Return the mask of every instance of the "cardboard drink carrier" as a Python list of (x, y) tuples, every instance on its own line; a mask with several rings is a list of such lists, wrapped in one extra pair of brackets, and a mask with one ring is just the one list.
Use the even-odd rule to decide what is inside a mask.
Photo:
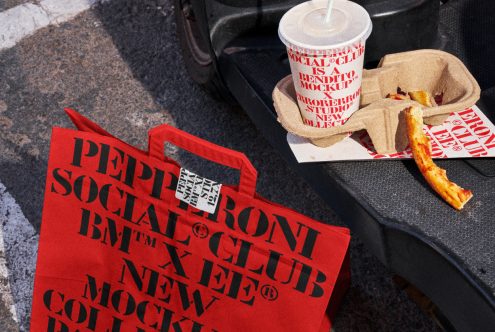
[[(343, 125), (329, 128), (318, 128), (310, 126), (304, 124), (297, 104), (293, 81), (290, 75), (281, 80), (276, 86), (273, 92), (274, 105), (278, 116), (278, 120), (287, 131), (301, 137), (309, 139), (315, 146), (326, 147), (332, 145), (349, 136), (349, 133), (363, 130), (367, 131), (377, 152), (383, 154), (399, 152), (405, 149), (408, 143), (405, 123), (401, 111), (410, 106), (421, 106), (424, 110), (424, 123), (431, 125), (440, 125), (453, 112), (462, 110), (475, 104), (480, 96), (480, 87), (463, 63), (456, 57), (446, 52), (435, 50), (417, 50), (408, 52), (387, 55), (383, 57), (376, 69), (364, 70), (363, 75), (360, 108)], [(405, 91), (425, 90), (433, 96), (437, 94), (443, 94), (443, 105), (426, 108), (412, 100), (394, 100), (384, 98), (390, 93), (395, 93), (398, 87)]]
[[(256, 194), (257, 171), (244, 154), (218, 146), (167, 125), (158, 126), (149, 132), (149, 149), (143, 151), (124, 143), (73, 110), (65, 110), (79, 130), (54, 128), (52, 133), (36, 271), (31, 319), (31, 331), (65, 332), (74, 331), (161, 331), (272, 331), (330, 331), (330, 320), (349, 285), (350, 275), (348, 249), (350, 238), (349, 229), (323, 224), (287, 208), (264, 199)], [(164, 143), (171, 143), (201, 157), (240, 171), (239, 186), (224, 185), (204, 178), (184, 168), (164, 154)]]

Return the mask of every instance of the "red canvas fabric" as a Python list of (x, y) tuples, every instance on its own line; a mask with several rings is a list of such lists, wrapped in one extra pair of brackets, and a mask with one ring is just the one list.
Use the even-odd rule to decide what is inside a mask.
[[(31, 323), (31, 331), (127, 331), (271, 331), (330, 331), (330, 320), (348, 286), (349, 276), (348, 248), (350, 237), (348, 229), (326, 225), (260, 197), (255, 193), (257, 172), (244, 154), (215, 145), (167, 125), (160, 126), (149, 131), (149, 151), (141, 151), (121, 141), (73, 110), (65, 110), (79, 130), (54, 128), (52, 134), (34, 290)], [(162, 153), (166, 141), (204, 158), (240, 170), (239, 186), (222, 185), (218, 202), (213, 213), (201, 211), (175, 198), (181, 167)]]

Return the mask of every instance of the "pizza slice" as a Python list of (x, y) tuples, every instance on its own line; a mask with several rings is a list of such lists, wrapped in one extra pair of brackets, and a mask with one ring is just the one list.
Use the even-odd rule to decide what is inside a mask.
[(414, 159), (421, 173), (430, 186), (449, 204), (457, 210), (461, 210), (467, 202), (471, 199), (473, 195), (471, 191), (461, 188), (456, 184), (448, 180), (445, 170), (435, 165), (431, 157), (431, 148), (429, 139), (423, 131), (423, 113), (421, 108), (417, 107), (410, 107), (405, 110), (407, 128), (407, 132)]
[(395, 100), (410, 100), (410, 97), (406, 92), (402, 91), (400, 87), (397, 87), (396, 93), (388, 94), (387, 93), (386, 98), (392, 99)]
[(408, 93), (409, 97), (413, 100), (423, 105), (428, 107), (432, 107), (437, 106), (435, 101), (434, 98), (426, 91), (421, 90), (417, 91), (413, 91)]
[(405, 93), (399, 86), (396, 93), (391, 94), (387, 94), (386, 97), (387, 98), (395, 100), (413, 100), (419, 103), (424, 106), (430, 107), (434, 107), (438, 106), (442, 104), (443, 94), (438, 94), (433, 97), (429, 92), (422, 90), (413, 91)]

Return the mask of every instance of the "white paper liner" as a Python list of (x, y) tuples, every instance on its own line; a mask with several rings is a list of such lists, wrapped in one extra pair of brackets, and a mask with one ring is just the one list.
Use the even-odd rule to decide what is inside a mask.
[[(432, 157), (436, 159), (455, 158), (495, 157), (495, 127), (476, 105), (463, 111), (452, 113), (441, 126), (424, 126), (425, 133), (429, 136), (432, 147)], [(311, 144), (308, 140), (289, 133), (287, 135), (287, 141), (298, 162), (300, 163), (337, 161), (391, 159), (411, 159), (412, 155), (409, 147), (403, 152), (388, 155), (382, 154), (377, 154), (374, 150), (371, 140), (365, 131), (360, 131), (338, 143), (329, 147), (323, 148)]]

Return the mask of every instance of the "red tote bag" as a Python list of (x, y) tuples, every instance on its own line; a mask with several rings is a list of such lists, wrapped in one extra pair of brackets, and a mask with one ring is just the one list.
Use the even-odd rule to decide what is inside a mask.
[[(31, 331), (67, 332), (72, 331), (136, 332), (151, 331), (271, 331), (330, 331), (330, 320), (349, 284), (348, 246), (350, 239), (349, 231), (345, 228), (326, 225), (255, 195), (257, 172), (244, 154), (215, 145), (167, 125), (156, 127), (149, 132), (149, 150), (141, 151), (112, 136), (95, 124), (72, 110), (65, 110), (79, 130), (53, 128), (48, 166), (31, 320)], [(164, 156), (164, 145), (166, 141), (201, 157), (241, 171), (239, 186), (222, 185), (182, 168), (174, 161)]]

